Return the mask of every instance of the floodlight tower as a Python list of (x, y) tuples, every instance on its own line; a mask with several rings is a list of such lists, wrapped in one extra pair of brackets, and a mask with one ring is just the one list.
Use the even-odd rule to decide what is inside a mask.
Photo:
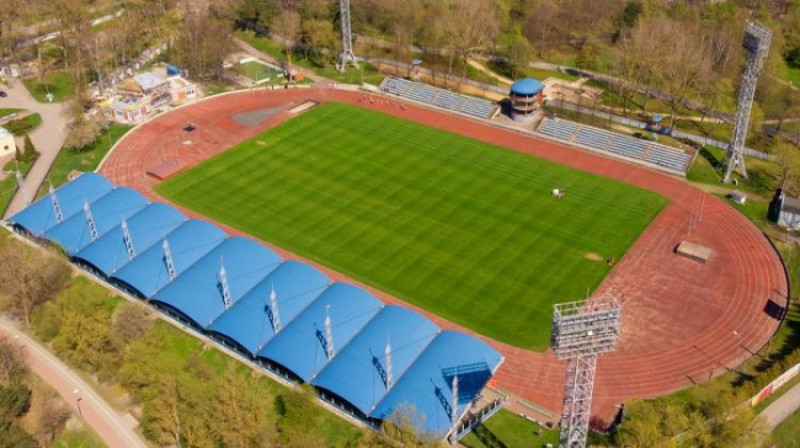
[(729, 182), (733, 171), (738, 168), (746, 179), (747, 173), (743, 156), (751, 109), (757, 85), (758, 77), (764, 60), (768, 53), (771, 42), (772, 33), (770, 29), (756, 22), (748, 22), (743, 42), (746, 53), (746, 65), (742, 75), (737, 105), (737, 113), (730, 144), (728, 161), (724, 179), (725, 183)]
[(592, 300), (554, 305), (552, 345), (555, 353), (558, 358), (567, 360), (567, 371), (564, 395), (559, 446), (563, 448), (585, 448), (588, 433), (596, 366), (598, 355), (615, 350), (621, 329), (621, 308), (614, 297), (608, 294)]
[(350, 14), (349, 0), (340, 0), (340, 15), (342, 31), (342, 35), (343, 49), (338, 61), (337, 68), (339, 72), (343, 72), (347, 65), (351, 64), (357, 68), (358, 66), (356, 57), (353, 51)]

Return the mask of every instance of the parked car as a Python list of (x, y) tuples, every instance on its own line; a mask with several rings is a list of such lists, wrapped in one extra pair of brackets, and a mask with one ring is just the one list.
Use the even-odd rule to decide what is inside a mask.
[(0, 91), (0, 98), (4, 98), (7, 97), (7, 93), (5, 91), (1, 90)]

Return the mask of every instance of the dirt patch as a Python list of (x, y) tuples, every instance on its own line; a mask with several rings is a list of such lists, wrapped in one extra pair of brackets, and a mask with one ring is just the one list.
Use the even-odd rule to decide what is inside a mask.
[(584, 255), (585, 258), (592, 261), (603, 261), (604, 259), (603, 257), (598, 254), (593, 252), (589, 252)]

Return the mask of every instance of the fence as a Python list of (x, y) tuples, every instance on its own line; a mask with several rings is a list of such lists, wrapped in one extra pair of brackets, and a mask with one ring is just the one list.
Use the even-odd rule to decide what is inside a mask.
[(750, 401), (750, 406), (756, 406), (772, 394), (778, 389), (796, 376), (800, 374), (800, 362), (790, 368), (756, 394)]
[(455, 83), (461, 85), (466, 85), (486, 91), (505, 96), (509, 93), (507, 88), (497, 86), (453, 75), (446, 72), (438, 72), (427, 68), (419, 67), (414, 67), (410, 64), (393, 60), (380, 58), (374, 58), (367, 61), (376, 66), (381, 64), (395, 67), (397, 71), (403, 70), (409, 75), (413, 70), (418, 73), (434, 79), (438, 78), (443, 80), (447, 83)]

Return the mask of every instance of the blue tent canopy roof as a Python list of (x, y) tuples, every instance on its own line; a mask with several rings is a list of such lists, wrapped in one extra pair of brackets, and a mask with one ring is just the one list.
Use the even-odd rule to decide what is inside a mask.
[(318, 270), (306, 264), (295, 261), (289, 261), (280, 265), (236, 303), (211, 324), (208, 329), (225, 336), (236, 342), (254, 356), (263, 345), (274, 337), (273, 322), (268, 312), (271, 291), (274, 286), (280, 321), (284, 329), (314, 300), (327, 288), (329, 281), (328, 277)]
[(333, 359), (317, 376), (311, 383), (328, 390), (344, 399), (367, 416), (383, 397), (387, 391), (387, 387), (380, 374), (380, 369), (386, 369), (385, 349), (388, 341), (392, 345), (392, 367), (394, 381), (399, 379), (440, 330), (431, 322), (419, 314), (405, 308), (390, 305), (384, 307), (350, 342), (347, 346), (340, 350)]
[[(90, 204), (90, 210), (98, 235), (102, 236), (113, 228), (120, 225), (121, 221), (130, 217), (146, 206), (148, 202), (146, 198), (135, 191), (125, 187), (118, 187)], [(72, 256), (93, 242), (86, 214), (81, 210), (70, 218), (47, 231), (45, 237), (61, 246), (68, 255)]]
[(202, 328), (206, 327), (226, 310), (219, 274), (221, 267), (225, 267), (232, 303), (236, 302), (280, 264), (281, 258), (268, 248), (250, 239), (241, 237), (230, 237), (223, 242), (185, 271), (173, 282), (163, 288), (150, 299), (166, 304), (180, 311)]
[[(155, 203), (147, 206), (127, 220), (128, 227), (134, 249), (134, 256), (144, 252), (154, 244), (160, 242), (162, 238), (186, 220), (185, 216), (174, 208), (165, 204)], [(76, 257), (84, 260), (106, 275), (110, 275), (131, 261), (125, 243), (124, 233), (120, 225), (78, 253)]]
[[(109, 193), (115, 186), (103, 177), (93, 173), (86, 173), (54, 191), (63, 216), (65, 220), (80, 212), (85, 202), (91, 203)], [(11, 217), (9, 221), (25, 229), (35, 236), (41, 236), (49, 230), (58, 224), (50, 197), (47, 195)]]
[(401, 404), (412, 405), (420, 417), (424, 417), (424, 430), (443, 437), (452, 426), (450, 409), (443, 404), (453, 405), (452, 383), (454, 375), (458, 376), (459, 416), (485, 386), (502, 360), (500, 353), (478, 339), (459, 332), (443, 331), (432, 342), (378, 405), (369, 417), (385, 420)]
[(326, 311), (329, 307), (334, 344), (334, 348), (340, 350), (347, 345), (380, 310), (382, 303), (365, 291), (353, 285), (342, 283), (334, 283), (260, 351), (259, 356), (282, 365), (306, 382), (310, 382), (318, 372), (328, 364), (324, 341)]
[[(383, 420), (401, 403), (411, 404), (426, 418), (423, 429), (443, 436), (450, 428), (450, 414), (445, 403), (452, 402), (450, 389), (454, 372), (458, 373), (460, 402), (465, 405), (479, 393), (502, 360), (501, 354), (479, 340), (461, 333), (445, 332), (421, 315), (403, 307), (385, 306), (367, 291), (347, 283), (332, 283), (322, 271), (299, 261), (283, 261), (276, 253), (254, 240), (228, 236), (216, 226), (200, 220), (186, 220), (185, 216), (168, 204), (149, 204), (143, 196), (125, 187), (117, 188), (97, 174), (84, 174), (55, 192), (66, 220), (57, 224), (50, 198), (44, 197), (10, 219), (16, 228), (61, 245), (71, 255), (90, 264), (119, 284), (125, 284), (145, 297), (181, 314), (209, 334), (237, 344), (246, 352), (293, 372), (297, 377), (346, 401), (366, 417)], [(276, 335), (269, 314), (270, 294), (274, 286), (282, 328)], [(81, 208), (88, 202), (100, 238), (92, 240), (85, 215)], [(218, 274), (224, 264), (232, 302), (226, 306)], [(328, 360), (325, 316), (331, 317), (334, 356)], [(125, 219), (134, 247), (134, 258), (129, 257), (120, 223)], [(164, 248), (167, 241), (177, 277), (170, 282)], [(387, 385), (387, 342), (391, 343), (392, 386)]]
[(526, 96), (535, 95), (542, 91), (545, 86), (541, 81), (531, 78), (524, 78), (517, 81), (511, 86), (511, 93), (513, 94)]
[[(204, 256), (225, 239), (226, 235), (222, 230), (212, 224), (198, 220), (189, 220), (179, 226), (166, 236), (174, 262), (176, 271), (179, 275)], [(162, 245), (163, 241), (152, 246), (114, 274), (113, 278), (121, 281), (134, 288), (144, 296), (149, 298), (169, 282)]]

